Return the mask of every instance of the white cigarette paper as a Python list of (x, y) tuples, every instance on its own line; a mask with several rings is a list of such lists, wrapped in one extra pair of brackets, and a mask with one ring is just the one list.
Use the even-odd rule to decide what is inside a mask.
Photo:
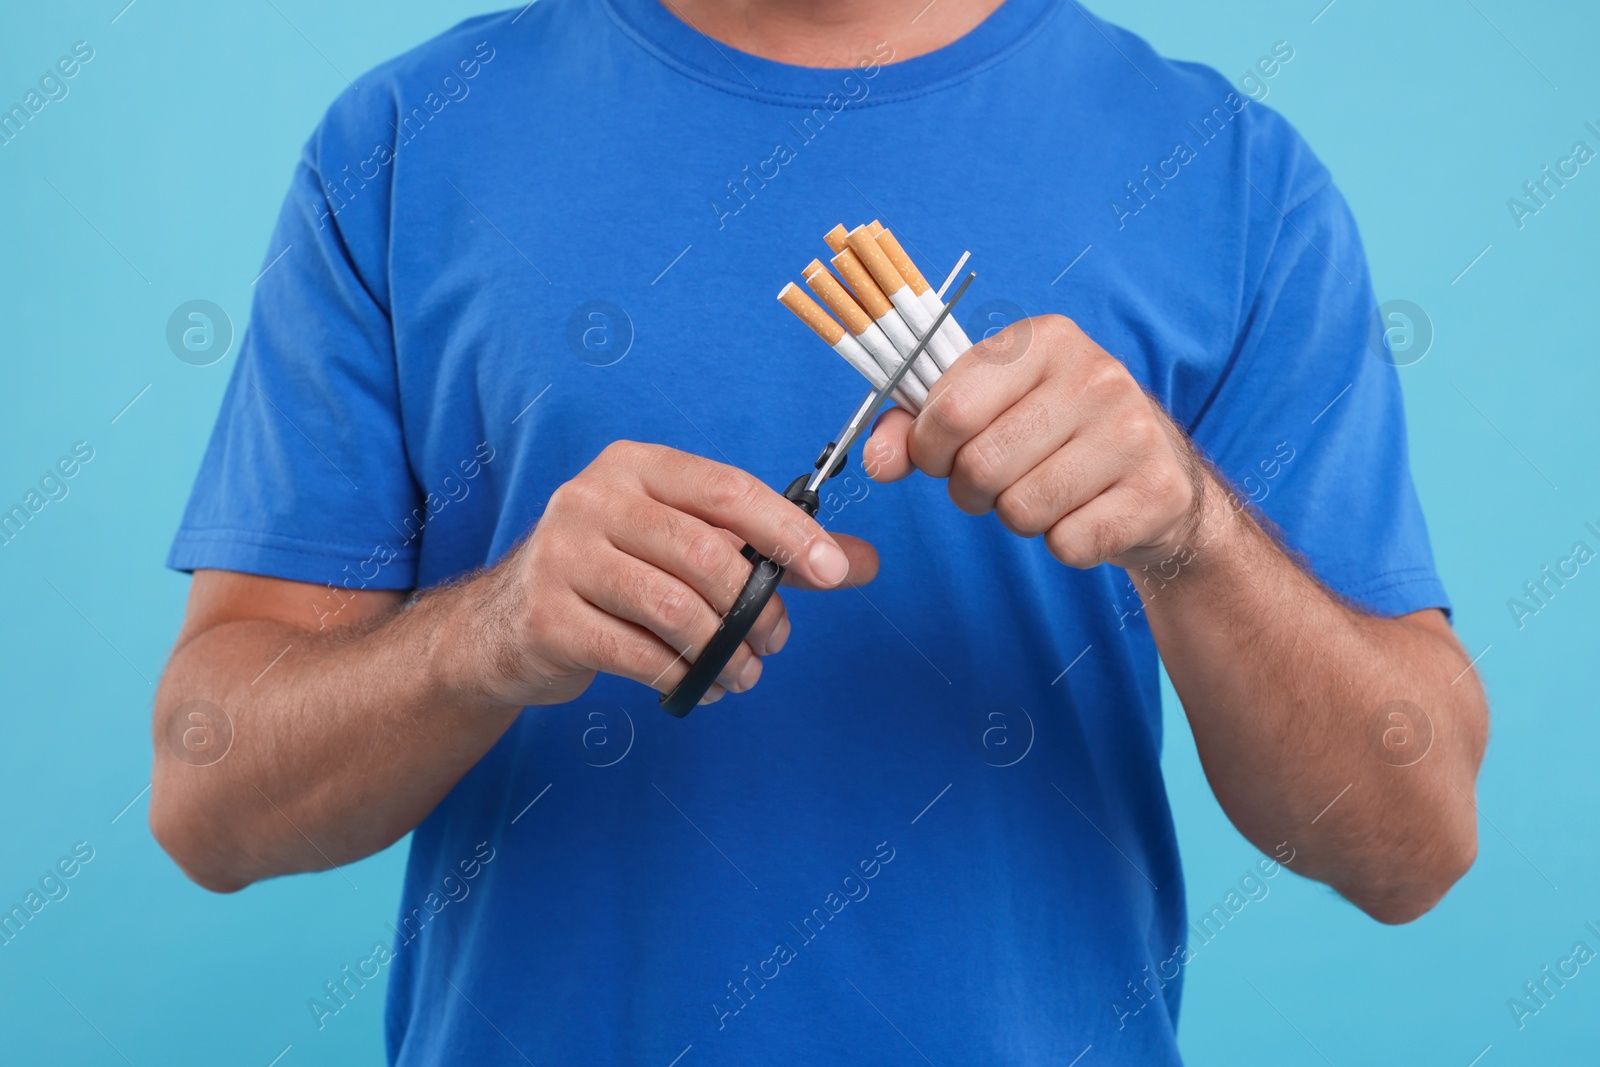
[[(850, 246), (886, 295), (918, 341), (931, 329), (934, 319), (903, 277), (873, 235), (869, 227), (864, 225), (849, 234)], [(960, 353), (953, 348), (941, 330), (930, 339), (926, 349), (937, 369), (935, 379), (952, 365)]]
[[(935, 292), (892, 233), (875, 220), (852, 230), (837, 224), (823, 238), (834, 254), (832, 262), (848, 289), (817, 259), (802, 271), (806, 284), (826, 306), (826, 311), (791, 283), (778, 298), (878, 389), (918, 347), (946, 307), (941, 297), (944, 287)], [(952, 316), (946, 316), (895, 390), (895, 399), (915, 416), (925, 406), (930, 388), (973, 344)], [(952, 281), (968, 257), (964, 254), (951, 276)]]
[[(871, 383), (874, 389), (882, 388), (890, 377), (850, 333), (824, 311), (822, 307), (791, 282), (777, 295), (780, 301)], [(921, 400), (916, 400), (903, 388), (897, 387), (893, 395), (895, 400), (915, 415), (926, 400), (926, 390), (921, 390)]]
[[(926, 310), (930, 322), (936, 320), (945, 307), (939, 293), (934, 291), (922, 273), (891, 231), (874, 224), (874, 239), (899, 274)], [(940, 334), (946, 344), (958, 357), (971, 347), (970, 341), (953, 317), (947, 317), (940, 327)]]
[[(829, 310), (833, 312), (887, 374), (894, 374), (904, 356), (889, 339), (882, 329), (818, 260), (813, 260), (803, 273), (806, 283)], [(927, 386), (915, 375), (914, 371), (902, 377), (900, 387), (919, 409), (926, 403)]]
[[(919, 338), (908, 326), (894, 305), (880, 288), (870, 272), (853, 250), (847, 247), (833, 257), (832, 262), (849, 283), (867, 311), (891, 342), (901, 358), (910, 355), (917, 347)], [(941, 370), (925, 349), (913, 364), (912, 371), (926, 388), (939, 378)]]

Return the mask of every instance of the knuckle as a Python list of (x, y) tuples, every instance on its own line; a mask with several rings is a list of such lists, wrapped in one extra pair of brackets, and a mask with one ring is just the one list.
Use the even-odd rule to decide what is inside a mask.
[(996, 502), (995, 513), (1005, 527), (1021, 537), (1034, 537), (1043, 532), (1047, 525), (1040, 522), (1039, 491), (1035, 486), (1023, 486), (1010, 489), (1000, 495)]
[(567, 561), (581, 554), (568, 524), (558, 520), (560, 515), (549, 510), (539, 522), (525, 545), (525, 575), (535, 581), (547, 576), (563, 576), (569, 569)]
[(1109, 357), (1095, 359), (1092, 366), (1084, 373), (1085, 388), (1092, 394), (1115, 394), (1121, 391), (1131, 380), (1120, 363)]
[(995, 483), (1004, 467), (1006, 459), (1006, 451), (1001, 442), (985, 434), (970, 442), (958, 451), (953, 464), (952, 476), (977, 488), (988, 490), (1002, 488)]
[(632, 460), (639, 458), (640, 452), (647, 447), (638, 442), (626, 439), (620, 439), (610, 443), (603, 449), (598, 458), (607, 463), (626, 467)]
[(670, 633), (685, 633), (697, 619), (697, 596), (680, 583), (669, 580), (661, 583), (654, 596), (654, 616)]
[(1085, 526), (1076, 524), (1059, 524), (1051, 529), (1046, 536), (1046, 542), (1053, 555), (1067, 565), (1082, 569), (1093, 568), (1119, 554), (1124, 546), (1123, 525), (1115, 520), (1103, 520)]
[(1181, 495), (1186, 485), (1186, 480), (1171, 464), (1155, 464), (1146, 471), (1144, 479), (1146, 493), (1152, 500), (1163, 501), (1175, 498)]
[(1144, 451), (1155, 451), (1165, 444), (1165, 432), (1153, 414), (1146, 411), (1130, 419), (1130, 437), (1135, 446)]
[(703, 482), (703, 500), (709, 506), (717, 510), (739, 510), (748, 505), (756, 490), (756, 483), (752, 477), (736, 469), (723, 467), (710, 474)]
[(979, 413), (977, 399), (971, 392), (953, 383), (951, 387), (942, 392), (925, 407), (922, 414), (931, 422), (936, 430), (946, 435), (958, 438), (965, 438), (978, 429)]
[(719, 577), (728, 565), (729, 547), (725, 539), (708, 529), (689, 535), (685, 544), (686, 561), (691, 573), (688, 577), (698, 581), (709, 581)]
[[(546, 516), (549, 517), (582, 512), (592, 496), (591, 481), (581, 475), (562, 484), (552, 493), (546, 508)], [(542, 520), (539, 526), (548, 526)]]
[(1047, 313), (1033, 318), (1036, 331), (1051, 339), (1058, 340), (1070, 338), (1082, 332), (1075, 320), (1065, 315), (1057, 313)]
[(1064, 528), (1058, 525), (1046, 533), (1045, 540), (1051, 554), (1063, 563), (1074, 568), (1087, 569), (1097, 564), (1099, 560), (1095, 559), (1084, 535), (1078, 530)]

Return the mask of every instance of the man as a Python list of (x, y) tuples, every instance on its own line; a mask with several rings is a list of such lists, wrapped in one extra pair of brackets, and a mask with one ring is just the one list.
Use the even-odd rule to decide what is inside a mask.
[[(155, 708), (154, 832), (192, 879), (214, 891), (353, 861), (414, 832), (397, 931), (388, 951), (388, 1050), (393, 1063), (1052, 1063), (1173, 1063), (1186, 934), (1179, 860), (1161, 777), (1158, 651), (1183, 701), (1210, 783), (1239, 830), (1269, 855), (1391, 924), (1423, 915), (1470, 865), (1476, 850), (1473, 785), (1487, 730), (1484, 700), (1449, 623), (1408, 469), (1397, 377), (1369, 336), (1373, 299), (1356, 228), (1326, 171), (1282, 119), (1209, 70), (1172, 62), (1068, 0), (758, 0), (546, 0), (470, 22), (365, 77), (336, 103), (304, 152), (257, 288), (252, 323), (170, 562), (195, 574), (189, 610)], [(772, 301), (834, 223), (885, 222), (931, 273), (971, 248), (980, 277), (960, 310), (972, 336), (988, 335), (939, 382), (918, 419), (891, 410), (858, 456), (814, 523), (774, 491), (802, 470), (863, 393), (860, 381)], [(710, 637), (748, 572), (741, 544), (793, 558), (789, 604), (773, 601), (701, 710), (676, 721), (655, 707)], [(227, 758), (196, 767), (165, 740), (202, 699), (233, 723)]]

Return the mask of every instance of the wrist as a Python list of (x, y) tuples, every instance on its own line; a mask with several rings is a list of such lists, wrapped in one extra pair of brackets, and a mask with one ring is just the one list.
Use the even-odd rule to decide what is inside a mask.
[(494, 608), (500, 575), (492, 569), (467, 580), (432, 590), (407, 603), (405, 609), (424, 636), (424, 659), (428, 666), (428, 676), (449, 703), (494, 712), (524, 706), (508, 690), (503, 614)]
[(1157, 595), (1172, 590), (1177, 584), (1192, 585), (1203, 581), (1203, 575), (1215, 570), (1221, 561), (1229, 555), (1243, 524), (1252, 522), (1244, 513), (1244, 502), (1210, 466), (1196, 454), (1191, 454), (1193, 502), (1164, 556), (1158, 561), (1126, 569), (1142, 600), (1148, 604)]

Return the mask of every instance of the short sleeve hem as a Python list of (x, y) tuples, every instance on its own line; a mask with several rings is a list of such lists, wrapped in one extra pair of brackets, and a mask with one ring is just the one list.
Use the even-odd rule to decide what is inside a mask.
[(1339, 591), (1341, 595), (1379, 616), (1389, 618), (1435, 608), (1442, 610), (1449, 616), (1453, 611), (1442, 583), (1429, 568), (1409, 568), (1386, 573), (1351, 589)]
[(414, 588), (417, 562), (416, 552), (397, 552), (387, 546), (359, 548), (254, 531), (226, 529), (181, 530), (175, 539), (166, 566), (187, 573), (199, 569), (219, 569), (296, 581), (352, 588), (405, 591)]

